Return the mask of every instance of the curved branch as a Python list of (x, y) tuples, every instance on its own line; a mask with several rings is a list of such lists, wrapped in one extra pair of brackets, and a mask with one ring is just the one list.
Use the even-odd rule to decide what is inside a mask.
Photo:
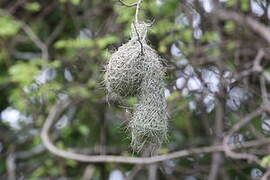
[[(131, 157), (123, 156), (101, 155), (86, 155), (70, 152), (57, 148), (50, 139), (49, 135), (48, 135), (53, 122), (57, 120), (60, 116), (72, 103), (72, 101), (68, 99), (61, 101), (52, 107), (46, 120), (42, 128), (41, 133), (41, 138), (44, 145), (49, 151), (57, 156), (82, 162), (114, 162), (118, 163), (137, 164), (150, 164), (159, 162), (172, 159), (183, 157), (195, 154), (206, 153), (216, 152), (220, 152), (224, 151), (224, 145), (218, 145), (203, 147), (193, 148), (185, 150), (176, 151), (168, 154), (160, 155), (149, 157)], [(236, 145), (230, 145), (230, 149), (248, 148), (249, 147), (259, 146), (265, 144), (270, 143), (270, 138), (261, 139), (253, 141), (249, 141), (241, 145), (242, 146)]]
[(214, 11), (214, 13), (219, 19), (228, 20), (232, 20), (242, 25), (246, 25), (247, 26), (262, 37), (270, 44), (270, 29), (266, 26), (255, 19), (249, 16), (242, 15), (242, 14), (237, 12), (221, 9), (217, 9), (219, 10)]

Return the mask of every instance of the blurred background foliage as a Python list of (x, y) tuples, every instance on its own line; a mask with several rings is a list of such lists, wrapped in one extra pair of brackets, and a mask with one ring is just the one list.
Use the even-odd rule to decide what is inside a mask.
[[(122, 104), (113, 99), (108, 104), (103, 82), (104, 68), (110, 54), (129, 39), (131, 24), (134, 20), (135, 8), (124, 7), (118, 1), (106, 0), (24, 0), (16, 1), (0, 0), (0, 110), (1, 114), (0, 127), (0, 179), (9, 179), (14, 173), (17, 179), (86, 179), (90, 172), (92, 179), (121, 179), (132, 170), (132, 165), (112, 163), (99, 163), (90, 165), (56, 157), (47, 151), (43, 146), (39, 136), (40, 130), (51, 108), (58, 100), (69, 97), (79, 101), (68, 109), (54, 126), (53, 133), (57, 147), (87, 154), (135, 155), (129, 147), (130, 138), (125, 126), (129, 116)], [(168, 69), (166, 77), (168, 108), (170, 119), (169, 139), (159, 151), (163, 154), (174, 150), (213, 144), (215, 136), (214, 131), (216, 101), (220, 89), (224, 88), (227, 93), (221, 95), (223, 100), (226, 115), (224, 125), (225, 131), (261, 103), (258, 76), (250, 76), (237, 82), (231, 76), (250, 67), (258, 49), (267, 47), (267, 42), (247, 28), (229, 20), (221, 20), (212, 14), (214, 3), (209, 0), (192, 0), (188, 1), (170, 0), (144, 0), (139, 18), (148, 22), (155, 21), (149, 32), (148, 40), (152, 47), (158, 51)], [(207, 179), (211, 163), (211, 155), (201, 154), (160, 163), (158, 174), (159, 179)], [(222, 7), (253, 17), (269, 27), (270, 6), (268, 1), (242, 0), (222, 0), (217, 3)], [(225, 159), (220, 174), (221, 179), (255, 179), (261, 177), (265, 169), (254, 164), (232, 159)], [(240, 142), (255, 139), (254, 131), (262, 136), (269, 136), (270, 122), (267, 113), (253, 121), (250, 127), (242, 129), (232, 141)], [(263, 62), (265, 79), (269, 81), (269, 62)], [(220, 76), (232, 83), (227, 87), (221, 87)], [(147, 171), (143, 170), (135, 179), (147, 179)], [(130, 107), (137, 100), (131, 99), (126, 102)], [(267, 156), (267, 151), (258, 153), (261, 158)], [(264, 167), (270, 162), (268, 157), (263, 160)], [(207, 80), (210, 71), (217, 74)], [(136, 0), (127, 0), (126, 3), (134, 3)]]

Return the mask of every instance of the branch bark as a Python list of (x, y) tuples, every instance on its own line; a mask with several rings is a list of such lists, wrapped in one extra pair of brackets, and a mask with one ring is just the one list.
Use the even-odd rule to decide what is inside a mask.
[(266, 26), (255, 19), (251, 17), (247, 16), (244, 15), (237, 12), (221, 9), (217, 9), (219, 10), (214, 11), (214, 15), (216, 15), (219, 19), (228, 20), (232, 20), (242, 25), (248, 26), (251, 29), (255, 32), (262, 37), (270, 44), (270, 29)]
[[(202, 147), (200, 147), (177, 151), (166, 154), (149, 157), (133, 157), (123, 156), (101, 155), (85, 155), (71, 152), (57, 148), (50, 139), (49, 134), (50, 129), (54, 121), (56, 121), (65, 110), (68, 107), (73, 103), (70, 99), (66, 99), (61, 101), (52, 107), (48, 116), (42, 128), (41, 133), (41, 138), (44, 145), (50, 152), (57, 156), (64, 158), (82, 162), (88, 162), (92, 163), (103, 162), (113, 162), (117, 163), (136, 164), (151, 164), (167, 160), (179, 158), (188, 156), (196, 154), (206, 153), (219, 152), (225, 151), (224, 145), (217, 145)], [(259, 146), (270, 143), (270, 138), (266, 138), (252, 141), (248, 141), (240, 145), (227, 145), (231, 150)]]

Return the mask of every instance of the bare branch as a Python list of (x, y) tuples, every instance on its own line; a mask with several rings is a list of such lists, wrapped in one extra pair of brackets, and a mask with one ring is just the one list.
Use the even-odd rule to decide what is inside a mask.
[(83, 174), (82, 179), (83, 180), (91, 180), (92, 179), (94, 174), (95, 168), (93, 165), (90, 165), (86, 166), (86, 167)]
[(21, 26), (23, 30), (29, 37), (37, 47), (41, 50), (42, 54), (42, 58), (41, 56), (42, 59), (47, 59), (49, 58), (47, 46), (41, 41), (28, 25), (23, 22), (21, 22), (21, 25), (23, 26)]
[(266, 88), (265, 79), (263, 75), (260, 76), (260, 81), (261, 91), (263, 103), (265, 104), (269, 103), (267, 89)]
[(142, 2), (142, 0), (138, 0), (136, 9), (135, 18), (135, 22), (138, 23), (138, 19), (140, 8), (140, 6)]
[(246, 25), (247, 26), (262, 37), (269, 43), (270, 43), (270, 29), (266, 26), (255, 19), (251, 17), (244, 15), (241, 14), (237, 12), (221, 9), (219, 9), (213, 12), (215, 13), (213, 14), (217, 15), (218, 18), (225, 20), (232, 20), (242, 25)]
[(253, 65), (252, 68), (250, 68), (241, 72), (237, 74), (235, 78), (237, 82), (243, 78), (252, 74), (256, 72), (258, 73), (263, 71), (262, 66), (260, 65), (263, 58), (265, 54), (265, 53), (263, 49), (259, 49), (259, 51), (258, 51), (256, 56), (253, 61)]
[[(221, 98), (220, 98), (216, 100), (216, 104), (217, 106), (216, 110), (215, 125), (215, 144), (217, 144), (221, 141), (223, 132), (224, 116), (224, 105), (225, 103), (223, 99)], [(223, 155), (219, 152), (215, 152), (214, 154), (213, 152), (212, 158), (211, 167), (208, 179), (211, 180), (216, 180), (218, 176), (220, 169), (220, 167), (223, 162)]]
[(49, 59), (49, 56), (48, 49), (45, 43), (42, 42), (30, 27), (31, 26), (29, 26), (24, 22), (17, 19), (15, 18), (17, 17), (11, 16), (13, 15), (9, 13), (9, 12), (1, 10), (0, 13), (0, 15), (3, 15), (10, 16), (15, 19), (16, 19), (17, 23), (20, 24), (22, 29), (25, 33), (36, 46), (40, 49), (42, 54), (41, 57), (43, 59)]
[(258, 158), (254, 155), (246, 153), (239, 153), (233, 152), (229, 144), (230, 139), (233, 134), (238, 131), (244, 126), (251, 121), (251, 120), (260, 115), (265, 111), (265, 106), (267, 105), (263, 105), (242, 119), (230, 129), (230, 130), (223, 140), (224, 150), (227, 156), (228, 156), (235, 159), (246, 159), (250, 161), (253, 161), (259, 164), (259, 162)]
[(16, 158), (17, 159), (26, 159), (31, 158), (31, 157), (39, 154), (45, 151), (46, 150), (43, 144), (40, 144), (38, 145), (33, 148), (29, 150), (16, 152), (14, 154)]
[(54, 30), (47, 39), (45, 43), (48, 47), (57, 37), (63, 30), (65, 26), (65, 18), (63, 18), (59, 24), (58, 24)]
[(10, 153), (7, 158), (6, 161), (7, 170), (8, 174), (8, 180), (16, 180), (16, 167), (15, 158), (13, 153)]
[(266, 172), (261, 179), (262, 180), (268, 180), (270, 176), (270, 167)]
[[(72, 104), (71, 100), (67, 99), (67, 100), (62, 101), (53, 106), (43, 126), (41, 133), (41, 138), (43, 143), (48, 150), (52, 153), (60, 157), (74, 160), (82, 162), (112, 162), (132, 164), (151, 164), (167, 160), (184, 157), (189, 156), (195, 154), (207, 153), (216, 152), (220, 152), (224, 151), (224, 145), (217, 145), (202, 147), (194, 148), (183, 150), (178, 151), (167, 154), (160, 155), (149, 157), (131, 157), (123, 156), (101, 155), (86, 155), (70, 152), (57, 148), (52, 142), (48, 134), (52, 125), (54, 121), (58, 119), (65, 110), (68, 107)], [(258, 139), (260, 140), (250, 141), (246, 142), (240, 145), (228, 145), (228, 148), (232, 150), (234, 149), (254, 147), (259, 146), (270, 143), (270, 138)]]
[(137, 3), (129, 4), (124, 3), (122, 0), (117, 0), (124, 6), (129, 7), (133, 7), (137, 6)]

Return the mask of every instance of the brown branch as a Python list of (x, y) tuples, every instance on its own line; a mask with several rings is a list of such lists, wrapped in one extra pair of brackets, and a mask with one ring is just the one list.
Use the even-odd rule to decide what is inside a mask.
[(246, 25), (247, 26), (262, 37), (269, 43), (270, 43), (270, 29), (266, 26), (255, 19), (251, 17), (247, 16), (237, 12), (221, 9), (217, 9), (219, 10), (214, 11), (214, 13), (219, 19), (228, 20), (232, 20), (242, 25)]
[(65, 20), (67, 19), (63, 18), (53, 31), (49, 36), (46, 41), (45, 44), (48, 46), (52, 44), (52, 43), (58, 36), (63, 30), (65, 26)]
[(83, 180), (89, 180), (93, 179), (94, 174), (95, 170), (95, 167), (93, 165), (90, 165), (86, 166), (86, 167), (83, 174), (82, 179)]
[(233, 152), (229, 144), (230, 139), (234, 133), (235, 133), (238, 131), (247, 124), (253, 119), (258, 116), (262, 114), (265, 110), (267, 106), (268, 105), (262, 105), (254, 111), (249, 114), (242, 119), (230, 129), (230, 130), (223, 140), (224, 150), (227, 156), (228, 156), (235, 159), (246, 159), (250, 161), (253, 161), (259, 164), (259, 160), (255, 155), (246, 153), (239, 153)]
[(7, 158), (6, 160), (6, 164), (8, 175), (8, 180), (16, 180), (16, 167), (15, 158), (13, 153), (10, 153)]
[[(216, 138), (215, 140), (215, 144), (218, 144), (222, 139), (223, 130), (224, 118), (224, 106), (225, 102), (223, 98), (221, 97), (216, 100), (216, 104), (217, 108), (216, 108), (215, 127), (215, 134)], [(210, 171), (208, 178), (210, 180), (216, 180), (218, 176), (220, 169), (220, 167), (223, 162), (223, 155), (219, 152), (215, 152), (212, 156), (211, 168)], [(224, 96), (223, 93), (224, 95), (223, 91), (220, 96)]]
[(129, 4), (124, 3), (122, 0), (117, 0), (124, 6), (129, 7), (133, 7), (137, 6), (137, 3)]
[(14, 155), (16, 159), (27, 159), (31, 158), (31, 157), (42, 153), (46, 150), (43, 144), (40, 144), (38, 145), (33, 148), (32, 149), (23, 151), (15, 152)]
[(264, 104), (268, 104), (269, 103), (267, 90), (266, 87), (265, 78), (262, 74), (260, 77), (260, 83), (261, 91), (262, 99)]
[(245, 77), (250, 75), (254, 73), (259, 73), (263, 71), (263, 69), (261, 65), (260, 65), (262, 60), (265, 55), (265, 51), (263, 49), (259, 49), (253, 61), (253, 65), (252, 68), (247, 69), (237, 74), (235, 78), (236, 82), (243, 79)]
[[(224, 148), (226, 155), (232, 158), (237, 159), (246, 159), (250, 161), (253, 161), (259, 164), (260, 162), (256, 155), (245, 153), (237, 153), (232, 151), (229, 146), (229, 141), (232, 135), (238, 131), (247, 124), (253, 119), (261, 114), (266, 111), (269, 111), (269, 108), (270, 104), (267, 95), (266, 87), (265, 84), (264, 79), (261, 75), (260, 81), (261, 85), (262, 95), (263, 102), (261, 106), (251, 113), (249, 114), (232, 127), (228, 133), (223, 140)], [(255, 61), (260, 61), (260, 60), (263, 56), (263, 54), (259, 52), (256, 59), (255, 57)]]
[[(224, 145), (217, 145), (202, 147), (194, 148), (173, 152), (166, 154), (149, 157), (131, 157), (123, 156), (101, 155), (86, 155), (70, 152), (57, 148), (50, 139), (49, 134), (50, 129), (53, 124), (60, 116), (65, 110), (68, 107), (73, 103), (70, 99), (66, 99), (61, 101), (52, 107), (48, 116), (42, 128), (41, 133), (41, 138), (44, 145), (50, 152), (57, 156), (82, 162), (112, 162), (132, 164), (151, 164), (167, 160), (184, 157), (189, 156), (195, 154), (207, 153), (216, 152), (220, 152), (224, 151)], [(246, 142), (240, 145), (229, 145), (229, 148), (233, 150), (233, 149), (246, 148), (257, 146), (261, 146), (261, 145), (270, 143), (270, 138), (259, 139), (261, 140), (250, 141)]]
[(135, 179), (135, 178), (140, 171), (146, 166), (139, 164), (137, 165), (135, 165), (131, 171), (130, 171), (125, 179), (126, 180), (131, 180)]
[(23, 22), (20, 22), (21, 26), (21, 27), (23, 30), (28, 36), (37, 47), (41, 50), (42, 56), (41, 58), (44, 59), (49, 59), (49, 56), (47, 47), (37, 36), (29, 26)]
[(270, 174), (270, 167), (266, 172), (261, 179), (262, 180), (269, 180)]
[(157, 180), (157, 176), (158, 164), (153, 164), (149, 166), (148, 169), (148, 180)]

